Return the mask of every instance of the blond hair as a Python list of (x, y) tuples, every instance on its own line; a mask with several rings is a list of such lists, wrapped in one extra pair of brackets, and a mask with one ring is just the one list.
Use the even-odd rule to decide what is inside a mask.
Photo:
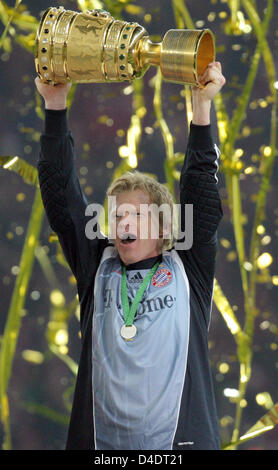
[(162, 224), (166, 224), (169, 230), (168, 233), (167, 238), (163, 238), (162, 250), (171, 249), (174, 243), (173, 213), (174, 201), (172, 195), (168, 189), (164, 184), (160, 183), (150, 176), (138, 171), (128, 171), (113, 181), (107, 191), (107, 196), (116, 196), (116, 195), (126, 191), (131, 191), (140, 190), (149, 195), (151, 202), (159, 207), (164, 204), (169, 205), (171, 216), (171, 220), (164, 220), (164, 216), (163, 213), (159, 212), (159, 226), (162, 230)]

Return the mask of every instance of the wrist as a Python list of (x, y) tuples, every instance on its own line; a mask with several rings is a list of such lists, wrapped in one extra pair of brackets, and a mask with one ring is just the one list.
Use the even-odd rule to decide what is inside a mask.
[(62, 110), (66, 109), (67, 105), (66, 104), (66, 100), (61, 100), (63, 101), (57, 101), (59, 102), (53, 101), (45, 101), (45, 109), (50, 110)]
[(193, 97), (193, 115), (192, 120), (193, 124), (200, 125), (209, 125), (210, 123), (211, 100), (201, 100)]

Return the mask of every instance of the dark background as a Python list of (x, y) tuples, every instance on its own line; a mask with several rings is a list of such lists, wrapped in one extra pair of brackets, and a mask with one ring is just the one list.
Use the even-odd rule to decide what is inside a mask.
[[(67, 419), (70, 414), (65, 405), (64, 394), (71, 391), (75, 377), (66, 365), (49, 351), (45, 332), (49, 317), (51, 287), (45, 277), (39, 263), (35, 261), (22, 320), (9, 389), (13, 449), (64, 449), (67, 426), (44, 415), (45, 406)], [(119, 136), (119, 129), (127, 130), (132, 112), (132, 96), (123, 93), (129, 84), (105, 84), (85, 85), (78, 85), (69, 120), (78, 157), (77, 164), (83, 187), (90, 202), (103, 202), (106, 188), (111, 180), (114, 170), (120, 162), (118, 147), (125, 144), (126, 134)], [(43, 129), (43, 124), (34, 111), (35, 93), (34, 82), (35, 72), (33, 55), (14, 43), (11, 52), (0, 51), (0, 91), (1, 112), (0, 155), (17, 155), (36, 166), (39, 149), (38, 138)], [(35, 192), (34, 187), (25, 183), (17, 174), (0, 169), (1, 200), (0, 219), (0, 278), (1, 300), (0, 332), (3, 333), (23, 244)], [(241, 434), (245, 433), (267, 410), (256, 402), (256, 394), (267, 391), (277, 403), (277, 332), (266, 323), (277, 325), (278, 287), (269, 282), (258, 285), (258, 312), (253, 351), (252, 374), (243, 411)], [(221, 62), (227, 82), (223, 94), (229, 117), (233, 114), (256, 44), (254, 33), (238, 36), (225, 34), (225, 25), (229, 18), (229, 9), (226, 1), (211, 1), (189, 0), (186, 4), (197, 28), (209, 27), (216, 34), (217, 58)], [(213, 303), (210, 333), (210, 349), (222, 441), (230, 442), (236, 405), (222, 393), (228, 388), (237, 389), (239, 369), (236, 354), (236, 345), (219, 312)], [(219, 251), (216, 275), (242, 326), (244, 322), (243, 297), (237, 258), (232, 256), (235, 249), (233, 230), (227, 205), (224, 175), (219, 171), (219, 187), (223, 200), (224, 218), (219, 229)], [(250, 137), (238, 140), (237, 147), (244, 150), (244, 164), (253, 164), (254, 155), (260, 155), (262, 145), (269, 145), (270, 127), (270, 105), (263, 107), (263, 103), (270, 94), (264, 63), (261, 58), (259, 70), (244, 123), (256, 132)], [(150, 82), (156, 70), (150, 69), (144, 77), (144, 95), (147, 112), (143, 122), (143, 132), (140, 148), (143, 157), (138, 166), (139, 170), (157, 174), (160, 181), (165, 182), (163, 164), (165, 149), (159, 129), (154, 127), (152, 135), (145, 132), (146, 127), (153, 127), (155, 120), (152, 103), (153, 91)], [(188, 135), (185, 111), (180, 93), (184, 88), (180, 85), (163, 83), (163, 111), (169, 127), (175, 138), (175, 152), (184, 152)], [(170, 0), (146, 0), (133, 3), (142, 6), (145, 12), (135, 18), (152, 35), (163, 35), (168, 29), (176, 27)], [(268, 270), (272, 276), (278, 274), (277, 261), (277, 176), (278, 170), (276, 161), (267, 200), (264, 226), (272, 241), (261, 249), (272, 254), (273, 262)], [(56, 245), (49, 242), (50, 229), (45, 218), (40, 238), (41, 245), (47, 247), (48, 255), (67, 303), (74, 298), (76, 287), (69, 282), (70, 273), (56, 261)], [(259, 174), (248, 177), (242, 176), (243, 207), (246, 218), (244, 242), (248, 245), (254, 214), (254, 199), (259, 187)], [(39, 18), (40, 12), (51, 6), (63, 5), (67, 9), (78, 9), (74, 1), (38, 1), (26, 0), (24, 4), (32, 16)], [(277, 428), (239, 447), (241, 449), (277, 449)], [(73, 315), (69, 322), (69, 356), (78, 361), (80, 346), (77, 316)], [(277, 66), (277, 1), (268, 38)], [(26, 350), (40, 351), (43, 356), (42, 364), (35, 364), (23, 358)], [(215, 142), (219, 142), (214, 108), (212, 114), (212, 125)], [(261, 0), (257, 2), (261, 19), (267, 2)], [(35, 129), (35, 136), (21, 131), (23, 127)], [(144, 13), (151, 13), (151, 22), (145, 23)], [(230, 366), (226, 374), (220, 367), (224, 362)], [(132, 16), (123, 11), (123, 18), (132, 22)], [(230, 248), (223, 247), (223, 239), (230, 242)], [(227, 12), (227, 18), (221, 18), (221, 12)], [(8, 1), (9, 6), (14, 6), (14, 1)]]

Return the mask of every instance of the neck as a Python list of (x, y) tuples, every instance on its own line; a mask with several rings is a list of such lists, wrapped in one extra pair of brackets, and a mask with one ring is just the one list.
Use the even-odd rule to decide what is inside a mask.
[(153, 265), (158, 261), (162, 261), (162, 253), (159, 253), (150, 257), (134, 261), (131, 263), (124, 263), (124, 261), (122, 260), (120, 261), (124, 264), (125, 264), (127, 270), (138, 269), (142, 268), (140, 269), (146, 268), (144, 269), (152, 268)]

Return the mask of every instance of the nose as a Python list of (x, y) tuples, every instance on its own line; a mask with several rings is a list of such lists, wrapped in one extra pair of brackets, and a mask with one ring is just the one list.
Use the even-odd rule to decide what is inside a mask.
[(119, 221), (118, 225), (118, 229), (119, 233), (125, 233), (129, 232), (130, 228), (130, 223), (127, 219), (126, 217)]

